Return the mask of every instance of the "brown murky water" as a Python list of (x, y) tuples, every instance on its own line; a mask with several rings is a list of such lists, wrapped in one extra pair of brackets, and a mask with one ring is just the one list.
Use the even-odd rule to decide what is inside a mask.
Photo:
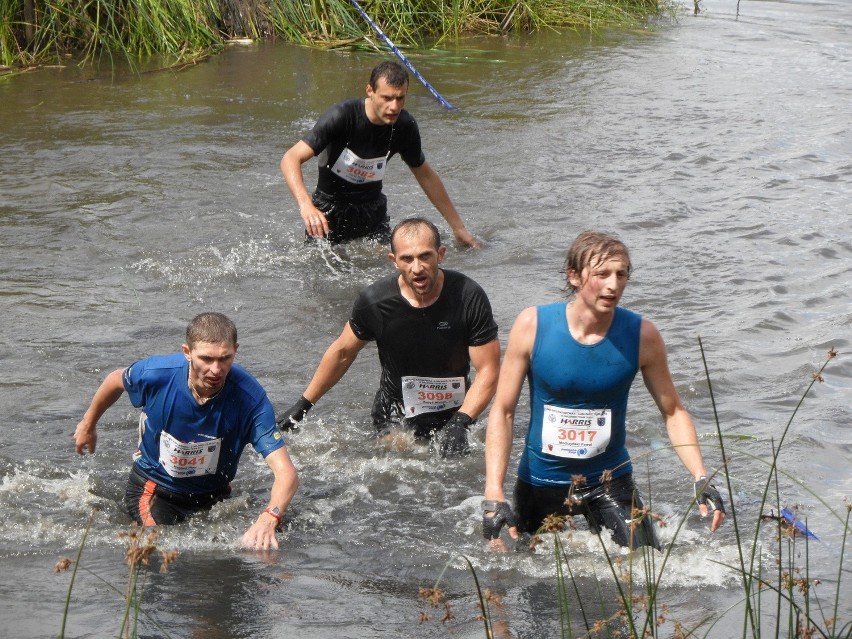
[[(486, 246), (477, 253), (450, 247), (445, 264), (480, 281), (491, 298), (504, 342), (515, 315), (526, 306), (559, 298), (563, 252), (577, 232), (592, 227), (618, 232), (631, 248), (635, 270), (623, 304), (653, 319), (667, 339), (674, 378), (703, 434), (716, 431), (698, 344), (704, 342), (722, 429), (731, 435), (729, 468), (742, 527), (750, 540), (771, 450), (829, 347), (840, 352), (797, 415), (780, 456), (782, 505), (800, 505), (821, 541), (810, 546), (811, 569), (833, 595), (843, 531), (835, 512), (852, 491), (850, 276), (852, 261), (852, 8), (847, 2), (742, 2), (707, 0), (702, 13), (646, 33), (556, 34), (465, 40), (441, 52), (410, 56), (417, 68), (458, 110), (447, 112), (420, 86), (413, 86), (408, 106), (420, 123), (426, 151), (469, 225)], [(123, 400), (102, 419), (98, 455), (81, 459), (72, 452), (71, 432), (104, 374), (137, 358), (178, 349), (186, 321), (201, 309), (223, 310), (240, 326), (240, 361), (262, 381), (276, 405), (286, 407), (303, 389), (321, 354), (345, 321), (356, 291), (391, 268), (379, 247), (361, 244), (333, 250), (304, 247), (297, 213), (277, 168), (281, 155), (331, 102), (362, 93), (374, 56), (267, 43), (235, 48), (181, 73), (102, 77), (81, 69), (47, 70), (0, 81), (0, 333), (3, 376), (0, 417), (0, 617), (18, 638), (57, 636), (69, 577), (51, 572), (56, 559), (74, 554), (91, 508), (98, 509), (71, 604), (68, 637), (117, 635), (122, 599), (91, 573), (122, 589), (126, 573), (118, 533), (128, 528), (119, 503), (134, 441), (135, 411)], [(159, 545), (183, 553), (166, 575), (150, 575), (142, 606), (162, 628), (144, 619), (140, 636), (272, 637), (484, 636), (472, 580), (459, 555), (470, 558), (483, 585), (502, 595), (508, 636), (538, 638), (560, 634), (552, 554), (491, 556), (480, 542), (483, 423), (475, 426), (473, 457), (444, 464), (420, 448), (403, 453), (378, 450), (370, 438), (369, 409), (379, 369), (374, 350), (368, 347), (345, 379), (313, 411), (310, 424), (288, 440), (303, 480), (278, 551), (263, 557), (237, 549), (238, 539), (264, 501), (270, 480), (262, 460), (247, 450), (231, 500), (200, 520), (165, 531)], [(711, 537), (694, 515), (677, 536), (662, 584), (670, 617), (690, 626), (710, 612), (722, 618), (710, 637), (740, 635), (742, 615), (720, 612), (740, 599), (737, 577), (721, 564), (738, 563), (732, 526)], [(663, 424), (641, 386), (633, 394), (629, 436), (640, 483), (652, 482), (653, 506), (673, 524), (661, 534), (669, 542), (690, 498), (691, 483), (664, 444)], [(581, 529), (566, 544), (587, 600), (606, 599), (587, 612), (593, 620), (609, 613), (609, 576), (596, 539)], [(398, 158), (385, 181), (393, 219), (434, 212)], [(445, 625), (417, 599), (418, 587), (433, 585), (448, 561), (442, 581), (457, 618)], [(842, 619), (852, 615), (848, 567), (841, 595)], [(765, 563), (778, 555), (771, 533), (759, 537)], [(718, 440), (707, 437), (705, 454), (711, 466), (720, 464)], [(421, 609), (433, 619), (419, 625)]]

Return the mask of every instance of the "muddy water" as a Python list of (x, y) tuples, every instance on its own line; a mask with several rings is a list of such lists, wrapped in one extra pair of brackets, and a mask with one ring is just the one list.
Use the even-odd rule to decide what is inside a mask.
[[(459, 210), (485, 247), (477, 253), (450, 246), (445, 264), (477, 279), (491, 296), (504, 344), (515, 315), (526, 306), (559, 298), (564, 250), (579, 230), (597, 228), (618, 232), (631, 248), (635, 270), (623, 304), (654, 319), (668, 343), (673, 376), (702, 433), (714, 433), (713, 408), (697, 339), (705, 346), (742, 533), (751, 540), (770, 453), (829, 348), (839, 352), (795, 416), (780, 456), (780, 505), (798, 505), (821, 540), (808, 550), (823, 600), (832, 600), (842, 540), (843, 499), (852, 493), (850, 281), (852, 180), (852, 10), (846, 2), (740, 2), (707, 0), (701, 13), (649, 31), (469, 39), (411, 60), (457, 110), (448, 113), (421, 87), (413, 85), (408, 107), (420, 122), (427, 158), (439, 170)], [(301, 393), (325, 347), (340, 330), (357, 290), (392, 268), (379, 247), (359, 244), (335, 250), (304, 247), (297, 213), (278, 172), (278, 159), (332, 101), (361, 94), (375, 55), (310, 50), (279, 43), (237, 47), (189, 70), (131, 76), (70, 68), (32, 73), (0, 81), (0, 230), (2, 378), (0, 416), (0, 636), (56, 637), (70, 576), (51, 572), (58, 558), (75, 555), (90, 511), (97, 509), (74, 589), (66, 636), (111, 636), (119, 633), (121, 596), (126, 576), (119, 533), (129, 529), (120, 506), (137, 414), (123, 399), (101, 421), (98, 455), (81, 459), (72, 452), (71, 432), (104, 374), (143, 356), (178, 349), (186, 321), (202, 309), (231, 314), (240, 329), (239, 361), (260, 379), (279, 408)], [(369, 409), (379, 370), (375, 350), (368, 347), (341, 383), (312, 411), (310, 424), (288, 441), (303, 480), (278, 551), (263, 556), (238, 550), (237, 541), (265, 501), (270, 480), (262, 459), (247, 450), (231, 500), (196, 521), (164, 531), (158, 545), (182, 552), (167, 574), (150, 574), (141, 606), (158, 624), (143, 618), (140, 637), (291, 637), (445, 636), (482, 637), (473, 582), (459, 555), (469, 558), (484, 586), (503, 597), (495, 613), (508, 637), (546, 637), (560, 634), (551, 545), (537, 555), (492, 556), (482, 547), (478, 520), (483, 468), (483, 423), (474, 426), (472, 457), (444, 464), (419, 447), (403, 452), (379, 450), (370, 438)], [(696, 515), (676, 534), (692, 485), (668, 448), (657, 411), (640, 384), (633, 393), (629, 438), (639, 480), (669, 525), (660, 534), (674, 545), (662, 582), (669, 620), (695, 626), (708, 614), (719, 620), (710, 637), (741, 634), (742, 612), (721, 613), (741, 598), (736, 574), (722, 565), (738, 562), (732, 525), (710, 537)], [(611, 614), (615, 595), (598, 541), (582, 528), (565, 541), (591, 620)], [(393, 219), (434, 212), (399, 159), (392, 161), (386, 185)], [(418, 599), (418, 588), (434, 584), (448, 562), (441, 581), (456, 617), (446, 624)], [(779, 556), (772, 533), (758, 535), (763, 562)], [(722, 463), (717, 437), (703, 438), (709, 466)], [(840, 599), (842, 619), (851, 615), (848, 567)]]

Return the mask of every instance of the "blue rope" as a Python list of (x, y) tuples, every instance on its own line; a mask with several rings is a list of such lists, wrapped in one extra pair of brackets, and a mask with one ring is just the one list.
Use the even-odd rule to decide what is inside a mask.
[(398, 48), (373, 21), (361, 7), (356, 0), (350, 0), (351, 3), (371, 26), (382, 39), (390, 49), (437, 100), (446, 108), (451, 110), (456, 108), (439, 94), (434, 88), (414, 67)]

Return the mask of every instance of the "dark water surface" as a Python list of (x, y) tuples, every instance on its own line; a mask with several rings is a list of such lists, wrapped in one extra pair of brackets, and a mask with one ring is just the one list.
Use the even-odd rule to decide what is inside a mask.
[[(729, 468), (743, 534), (751, 540), (771, 449), (830, 347), (839, 352), (797, 414), (779, 457), (781, 505), (798, 506), (821, 540), (808, 548), (812, 576), (822, 577), (821, 602), (833, 601), (842, 542), (844, 499), (852, 496), (852, 293), (852, 6), (847, 1), (745, 2), (706, 0), (703, 12), (654, 31), (472, 39), (439, 54), (412, 57), (416, 66), (458, 110), (448, 113), (417, 85), (407, 105), (421, 124), (425, 149), (484, 251), (449, 249), (446, 264), (479, 280), (491, 297), (504, 343), (514, 317), (523, 307), (559, 298), (563, 253), (577, 232), (591, 227), (618, 232), (631, 248), (635, 270), (623, 304), (654, 319), (667, 341), (674, 378), (702, 434), (716, 431), (698, 343), (703, 339), (723, 432), (753, 438), (729, 440)], [(262, 381), (277, 407), (285, 407), (301, 393), (324, 349), (342, 327), (357, 290), (393, 268), (376, 245), (354, 245), (334, 251), (304, 247), (297, 212), (277, 169), (281, 155), (331, 102), (362, 92), (375, 56), (267, 43), (238, 47), (185, 71), (110, 77), (75, 68), (40, 71), (0, 81), (0, 368), (0, 637), (56, 637), (70, 575), (51, 570), (58, 558), (75, 556), (89, 512), (97, 509), (73, 592), (67, 637), (117, 636), (126, 577), (120, 533), (130, 529), (120, 504), (135, 437), (136, 412), (124, 398), (101, 420), (98, 454), (83, 459), (73, 453), (71, 433), (105, 373), (145, 355), (177, 350), (187, 321), (200, 310), (224, 310), (240, 328), (239, 361)], [(190, 523), (164, 531), (157, 545), (182, 553), (167, 573), (147, 576), (142, 606), (161, 627), (143, 618), (140, 637), (483, 637), (472, 578), (458, 554), (468, 556), (484, 586), (502, 596), (507, 636), (535, 638), (559, 635), (552, 543), (537, 555), (490, 555), (482, 545), (479, 526), (484, 419), (474, 427), (472, 457), (444, 463), (418, 447), (404, 452), (379, 450), (371, 438), (368, 413), (379, 369), (370, 347), (288, 443), (303, 483), (289, 513), (280, 551), (263, 556), (238, 549), (238, 539), (266, 502), (270, 478), (263, 460), (247, 450), (230, 501)], [(669, 619), (695, 625), (707, 615), (719, 620), (710, 637), (741, 635), (741, 610), (721, 614), (742, 598), (736, 574), (722, 565), (738, 561), (733, 526), (707, 535), (705, 521), (691, 515), (675, 540), (661, 588)], [(690, 498), (691, 482), (668, 449), (657, 411), (641, 385), (634, 390), (629, 426), (638, 479), (670, 525), (660, 532), (669, 542)], [(612, 613), (614, 590), (597, 540), (582, 528), (565, 541), (592, 620)], [(435, 213), (398, 158), (385, 181), (393, 218)], [(456, 618), (445, 624), (418, 599), (418, 588), (433, 585), (448, 562), (442, 581)], [(848, 540), (840, 599), (842, 620), (852, 617)], [(759, 553), (768, 567), (779, 554), (771, 531), (762, 532)], [(721, 463), (717, 438), (703, 439), (709, 467)]]

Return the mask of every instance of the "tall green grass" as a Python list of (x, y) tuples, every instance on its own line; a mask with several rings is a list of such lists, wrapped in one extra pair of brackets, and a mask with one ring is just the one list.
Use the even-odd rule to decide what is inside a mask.
[[(131, 60), (150, 55), (166, 56), (178, 63), (201, 59), (220, 49), (231, 38), (279, 38), (306, 45), (332, 47), (384, 48), (348, 0), (0, 0), (0, 65), (10, 68), (61, 62), (68, 56), (87, 62), (102, 56), (120, 55)], [(660, 11), (657, 0), (364, 0), (360, 4), (397, 46), (419, 47), (463, 34), (494, 34), (509, 31), (530, 31), (538, 29), (616, 26), (633, 27)]]
[[(850, 586), (843, 581), (845, 552), (850, 539), (852, 506), (847, 496), (841, 504), (828, 504), (824, 498), (778, 466), (778, 460), (793, 421), (814, 385), (822, 381), (825, 368), (837, 354), (830, 350), (824, 363), (814, 374), (778, 439), (770, 443), (769, 459), (727, 445), (739, 438), (723, 434), (703, 347), (699, 339), (716, 425), (722, 464), (715, 479), (723, 478), (727, 488), (728, 526), (732, 527), (737, 549), (737, 563), (722, 565), (736, 575), (738, 584), (730, 592), (739, 601), (725, 611), (709, 611), (704, 618), (688, 623), (678, 619), (678, 611), (666, 605), (663, 592), (666, 571), (684, 525), (695, 507), (694, 498), (674, 525), (672, 540), (661, 554), (644, 546), (628, 553), (627, 558), (610, 555), (602, 538), (600, 544), (611, 579), (596, 578), (591, 593), (572, 573), (572, 559), (563, 542), (565, 518), (551, 515), (531, 542), (531, 549), (551, 537), (557, 576), (552, 613), (559, 618), (560, 637), (629, 637), (633, 639), (705, 637), (733, 637), (731, 627), (740, 627), (742, 638), (852, 639), (852, 618), (847, 618)], [(783, 508), (780, 485), (782, 476), (822, 505), (840, 528), (840, 550), (836, 574), (814, 575), (810, 563), (810, 538), (777, 514)], [(731, 482), (734, 457), (766, 468), (757, 515), (751, 522), (739, 512)], [(481, 582), (468, 558), (464, 558), (473, 573), (487, 639), (494, 637), (489, 600), (482, 593)], [(421, 593), (431, 607), (442, 605), (447, 609), (442, 620), (446, 623), (455, 617), (440, 586), (443, 570), (434, 586)], [(773, 564), (764, 566), (761, 551), (768, 531), (772, 546)], [(614, 591), (618, 608), (607, 613), (602, 593)], [(593, 618), (591, 610), (600, 606), (599, 618)], [(428, 615), (421, 614), (421, 622), (428, 620)], [(726, 622), (722, 632), (719, 623)], [(500, 599), (491, 593), (491, 600)]]

